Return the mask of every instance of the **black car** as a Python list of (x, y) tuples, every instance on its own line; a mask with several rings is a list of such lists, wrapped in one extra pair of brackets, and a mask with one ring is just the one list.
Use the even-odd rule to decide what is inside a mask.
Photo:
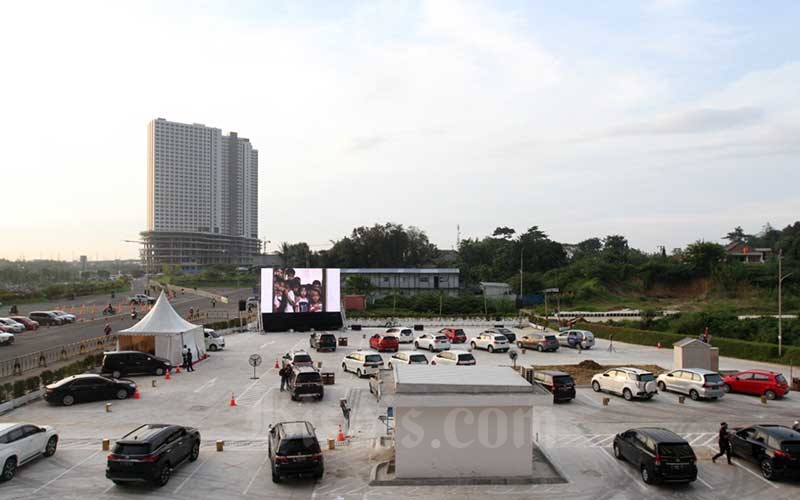
[(311, 348), (315, 348), (318, 352), (327, 351), (335, 352), (337, 347), (337, 340), (334, 334), (326, 333), (315, 333), (317, 332), (311, 334), (309, 342)]
[(134, 351), (116, 351), (104, 353), (101, 371), (104, 374), (110, 374), (113, 378), (117, 378), (127, 375), (155, 375), (160, 376), (174, 368), (169, 360), (152, 355), (144, 352)]
[(28, 317), (30, 320), (37, 321), (40, 325), (45, 326), (51, 326), (62, 325), (67, 321), (64, 317), (56, 315), (55, 313), (47, 311), (34, 311), (29, 314)]
[(173, 470), (186, 461), (194, 461), (198, 458), (201, 439), (199, 431), (194, 428), (176, 425), (156, 424), (149, 424), (140, 426), (116, 441), (113, 451), (107, 458), (106, 477), (117, 484), (132, 482), (151, 482), (158, 486), (164, 486), (169, 480)]
[(124, 379), (115, 379), (93, 374), (83, 374), (68, 377), (46, 386), (43, 397), (48, 403), (69, 406), (76, 403), (113, 399), (123, 400), (135, 394), (138, 386), (132, 381)]
[(629, 430), (616, 435), (614, 440), (613, 447), (614, 454), (617, 459), (628, 461), (640, 470), (641, 477), (645, 483), (664, 482), (691, 482), (696, 480), (697, 476), (696, 455), (687, 441), (671, 431), (661, 428), (640, 428)]
[(277, 483), (285, 476), (310, 476), (318, 480), (323, 476), (324, 466), (323, 458), (313, 425), (309, 422), (303, 421), (292, 421), (278, 423), (269, 427), (269, 447), (268, 452), (271, 464), (272, 480)]
[(324, 395), (324, 391), (320, 373), (319, 371), (312, 367), (304, 366), (293, 366), (288, 381), (288, 388), (292, 400), (296, 401), (303, 397), (313, 397), (318, 400), (322, 399)]
[(502, 327), (495, 328), (496, 332), (503, 335), (507, 338), (509, 343), (512, 344), (516, 341), (516, 334), (511, 331), (510, 329)]
[(573, 378), (565, 372), (549, 370), (538, 370), (533, 372), (533, 380), (545, 388), (553, 394), (553, 398), (555, 402), (562, 401), (569, 401), (576, 398), (575, 384)]
[(759, 465), (763, 476), (769, 480), (774, 480), (789, 477), (800, 478), (800, 432), (796, 431), (791, 428), (777, 425), (758, 425), (741, 429), (735, 429), (731, 437), (732, 454)]

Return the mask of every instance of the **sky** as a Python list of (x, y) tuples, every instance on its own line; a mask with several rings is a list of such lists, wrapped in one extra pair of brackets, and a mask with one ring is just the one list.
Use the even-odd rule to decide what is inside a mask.
[(0, 83), (0, 174), (4, 188), (0, 194), (0, 258), (136, 258), (138, 233), (146, 228), (146, 125), (154, 118), (212, 126), (247, 137), (259, 151), (259, 235), (273, 252), (281, 242), (305, 241), (320, 250), (358, 226), (390, 221), (420, 227), (442, 249), (454, 248), (457, 237), (483, 237), (501, 225), (523, 230), (536, 224), (556, 241), (573, 243), (594, 236), (622, 234), (643, 251), (680, 247), (699, 239), (717, 241), (737, 224), (754, 233), (766, 222), (780, 228), (800, 218), (800, 140), (800, 2), (686, 1), (369, 1), (255, 1), (5, 2), (0, 17), (0, 46), (4, 47)]

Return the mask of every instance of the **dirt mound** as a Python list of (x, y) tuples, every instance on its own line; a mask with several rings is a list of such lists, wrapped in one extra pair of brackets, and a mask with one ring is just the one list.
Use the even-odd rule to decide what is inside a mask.
[(592, 360), (585, 360), (576, 365), (582, 369), (596, 370), (600, 370), (603, 369), (603, 366)]

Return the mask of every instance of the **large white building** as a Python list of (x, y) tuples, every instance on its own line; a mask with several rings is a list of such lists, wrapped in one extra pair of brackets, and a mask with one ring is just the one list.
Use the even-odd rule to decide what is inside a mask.
[(246, 138), (241, 138), (234, 132), (224, 136), (220, 129), (197, 124), (185, 124), (157, 118), (148, 124), (148, 176), (147, 231), (142, 234), (144, 245), (142, 255), (147, 272), (157, 272), (165, 264), (174, 265), (189, 270), (215, 263), (248, 264), (259, 250), (258, 229), (258, 152)]

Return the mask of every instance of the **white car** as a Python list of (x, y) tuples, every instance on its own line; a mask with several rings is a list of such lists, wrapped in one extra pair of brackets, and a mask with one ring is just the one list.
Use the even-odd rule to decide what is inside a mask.
[(343, 359), (342, 366), (343, 371), (348, 372), (353, 372), (359, 377), (366, 375), (376, 374), (384, 364), (382, 357), (378, 354), (370, 352), (357, 351), (348, 355)]
[(504, 352), (509, 350), (510, 344), (505, 336), (501, 334), (485, 332), (473, 338), (470, 342), (471, 349), (484, 349), (490, 352)]
[(398, 352), (392, 355), (388, 363), (388, 368), (392, 368), (393, 364), (423, 364), (427, 365), (429, 363), (427, 358), (424, 353), (413, 351), (401, 351), (403, 352)]
[(21, 333), (25, 331), (26, 327), (22, 324), (9, 318), (0, 318), (0, 324), (7, 328), (11, 330), (11, 333)]
[(225, 341), (224, 336), (218, 334), (212, 329), (204, 328), (204, 336), (205, 346), (207, 350), (211, 351), (215, 351), (220, 350), (225, 348)]
[(591, 384), (594, 391), (599, 392), (603, 391), (621, 395), (629, 401), (635, 398), (650, 399), (658, 392), (655, 377), (651, 372), (635, 368), (625, 367), (614, 368), (609, 369), (602, 373), (593, 375)]
[(435, 334), (424, 334), (420, 336), (413, 342), (416, 349), (426, 349), (432, 352), (437, 351), (449, 350), (451, 347), (450, 341), (446, 335), (440, 334)]
[(129, 304), (136, 304), (140, 305), (155, 304), (156, 299), (148, 295), (144, 294), (137, 294), (128, 297)]
[(313, 367), (314, 365), (313, 361), (310, 355), (304, 350), (298, 350), (287, 352), (281, 359), (281, 367), (290, 366), (304, 366)]
[(63, 318), (65, 323), (73, 323), (76, 321), (77, 317), (73, 314), (67, 313), (63, 311), (59, 310), (50, 311), (58, 316)]
[(0, 332), (0, 345), (8, 345), (13, 344), (15, 339), (15, 335), (11, 333)]
[(41, 456), (50, 457), (55, 453), (58, 442), (58, 434), (52, 426), (38, 426), (30, 424), (14, 423), (0, 423), (0, 481), (7, 481), (13, 478), (18, 467), (27, 463)]
[(383, 335), (389, 335), (394, 336), (398, 338), (398, 343), (412, 343), (414, 340), (413, 336), (414, 336), (413, 332), (411, 328), (395, 327), (387, 328)]
[(451, 350), (438, 353), (432, 359), (430, 363), (432, 365), (449, 365), (472, 366), (476, 365), (476, 361), (473, 355), (469, 352), (456, 350)]

